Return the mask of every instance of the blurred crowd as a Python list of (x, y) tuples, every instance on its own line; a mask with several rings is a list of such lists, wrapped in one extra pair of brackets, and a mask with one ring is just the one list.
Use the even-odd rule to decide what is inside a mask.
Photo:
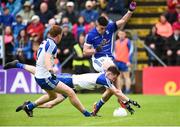
[[(145, 39), (145, 43), (155, 52), (157, 56), (161, 59), (169, 66), (173, 66), (180, 65), (180, 0), (167, 0), (167, 6), (168, 8), (166, 12), (163, 13), (165, 14), (160, 15), (159, 20), (152, 28), (150, 33), (149, 34)], [(157, 61), (150, 53), (149, 55), (149, 65), (155, 66), (159, 65)]]
[(64, 0), (2, 0), (0, 4), (1, 4), (0, 13), (0, 22), (3, 26), (4, 34), (5, 50), (6, 58), (6, 62), (10, 61), (13, 59), (17, 59), (24, 63), (31, 64), (35, 64), (36, 56), (39, 45), (43, 39), (46, 39), (49, 31), (52, 25), (56, 24), (60, 25), (63, 29), (64, 33), (63, 34), (61, 43), (58, 44), (58, 58), (55, 63), (62, 63), (73, 53), (73, 59), (71, 59), (65, 64), (64, 64), (63, 68), (73, 68), (76, 73), (83, 73), (90, 72), (91, 64), (88, 58), (83, 56), (82, 52), (82, 48), (84, 43), (86, 34), (93, 28), (95, 27), (95, 22), (98, 17), (102, 15), (108, 18), (108, 14), (111, 19), (108, 20), (114, 20), (119, 19), (126, 11), (125, 7), (129, 4), (127, 0)]

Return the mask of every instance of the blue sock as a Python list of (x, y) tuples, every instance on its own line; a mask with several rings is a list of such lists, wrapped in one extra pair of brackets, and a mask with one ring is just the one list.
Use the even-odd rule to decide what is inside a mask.
[(17, 63), (16, 66), (18, 68), (24, 69), (24, 64), (20, 63)]
[(96, 103), (96, 112), (99, 111), (99, 110), (102, 106), (104, 103), (104, 101), (102, 99)]
[(91, 116), (91, 113), (86, 110), (84, 110), (83, 113), (83, 115), (87, 117)]
[(36, 104), (31, 102), (31, 103), (28, 104), (27, 107), (29, 110), (32, 110), (36, 107), (38, 106)]

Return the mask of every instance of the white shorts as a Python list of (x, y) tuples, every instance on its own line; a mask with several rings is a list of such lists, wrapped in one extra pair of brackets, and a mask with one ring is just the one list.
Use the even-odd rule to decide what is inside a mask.
[(113, 62), (112, 58), (111, 58), (107, 56), (108, 57), (104, 56), (106, 57), (101, 57), (97, 59), (93, 57), (92, 58), (92, 64), (94, 69), (98, 72), (102, 72), (106, 71), (109, 66), (115, 66), (114, 62)]

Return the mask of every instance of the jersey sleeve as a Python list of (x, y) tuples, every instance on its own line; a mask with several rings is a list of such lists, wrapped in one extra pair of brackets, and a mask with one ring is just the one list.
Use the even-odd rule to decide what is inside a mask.
[(55, 55), (57, 51), (57, 46), (53, 43), (52, 43), (49, 41), (47, 41), (45, 47), (45, 52)]
[(114, 87), (114, 86), (111, 81), (107, 78), (106, 78), (105, 74), (101, 74), (97, 79), (96, 83), (103, 86), (107, 88), (110, 88)]
[(92, 45), (93, 44), (91, 35), (89, 34), (87, 34), (85, 38), (85, 44), (90, 45)]
[(115, 22), (110, 23), (108, 25), (108, 29), (113, 32), (115, 32), (118, 28)]

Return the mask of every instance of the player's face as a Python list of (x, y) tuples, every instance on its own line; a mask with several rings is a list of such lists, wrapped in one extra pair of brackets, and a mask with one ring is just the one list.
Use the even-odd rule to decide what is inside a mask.
[(115, 82), (116, 81), (118, 76), (110, 72), (106, 72), (107, 79), (108, 78), (111, 82)]
[(96, 26), (96, 27), (99, 34), (104, 34), (106, 30), (106, 26), (99, 25), (98, 22)]

